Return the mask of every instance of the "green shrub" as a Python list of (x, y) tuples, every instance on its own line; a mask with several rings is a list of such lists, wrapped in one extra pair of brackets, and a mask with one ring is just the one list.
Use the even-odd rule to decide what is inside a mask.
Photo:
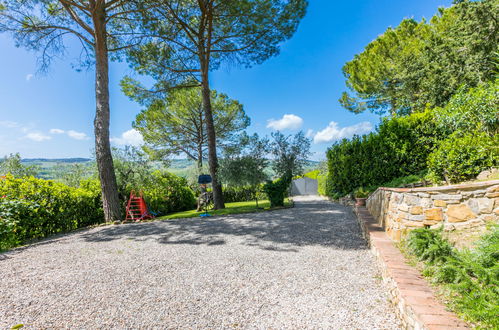
[(402, 117), (384, 118), (376, 132), (361, 137), (356, 136), (349, 140), (345, 139), (336, 143), (327, 150), (328, 168), (328, 180), (327, 192), (328, 196), (343, 196), (352, 192), (359, 187), (376, 187), (397, 178), (415, 174), (426, 170), (428, 156), (434, 149), (440, 139), (445, 138), (442, 131), (436, 126), (432, 111), (427, 111), (423, 113), (416, 113), (409, 116)]
[(429, 262), (431, 264), (439, 262), (446, 262), (453, 254), (451, 245), (447, 241), (442, 238), (441, 230), (432, 230), (424, 228), (422, 229), (417, 229), (410, 232), (408, 240), (408, 246), (411, 252), (417, 256), (420, 260)]
[(23, 233), (24, 229), (19, 224), (23, 218), (33, 215), (38, 205), (34, 203), (21, 200), (9, 200), (6, 198), (0, 198), (0, 251), (6, 250), (21, 243), (21, 238), (26, 233)]
[(478, 241), (473, 249), (456, 250), (441, 235), (441, 231), (422, 229), (414, 230), (409, 234), (407, 244), (411, 252), (426, 263), (424, 271), (425, 276), (430, 276), (434, 282), (440, 283), (444, 287), (447, 294), (447, 299), (454, 310), (468, 320), (483, 328), (499, 328), (499, 322), (499, 303), (499, 226), (495, 225), (491, 230)]
[(363, 187), (360, 187), (354, 191), (354, 196), (357, 198), (366, 198), (368, 197), (370, 192)]
[(499, 118), (498, 114), (499, 104), (499, 79), (471, 89), (467, 91), (463, 89), (458, 93), (454, 95), (445, 107), (435, 109), (435, 118), (438, 125), (451, 133), (456, 131), (467, 132), (478, 130), (486, 133), (492, 136), (499, 133)]
[(318, 186), (318, 191), (319, 195), (324, 196), (328, 196), (328, 184), (327, 175), (323, 175), (321, 174), (317, 176)]
[(88, 182), (85, 188), (72, 188), (56, 182), (39, 179), (32, 177), (16, 178), (8, 176), (4, 179), (0, 179), (0, 196), (4, 196), (0, 205), (0, 211), (2, 219), (2, 228), (15, 228), (15, 239), (9, 234), (9, 238), (4, 238), (11, 243), (2, 242), (3, 245), (15, 245), (28, 240), (46, 237), (53, 234), (69, 231), (78, 228), (102, 222), (104, 218), (100, 197), (100, 190)]
[(451, 183), (455, 183), (475, 178), (482, 170), (499, 165), (499, 134), (492, 138), (483, 132), (473, 132), (462, 134), (456, 132), (447, 139), (441, 142), (437, 149), (429, 156), (428, 163), (431, 178), (435, 181), (447, 180)]
[(271, 207), (275, 207), (284, 206), (284, 200), (287, 196), (290, 184), (290, 180), (286, 178), (280, 178), (274, 181), (269, 181), (263, 186), (263, 190), (267, 196), (270, 201)]
[(151, 180), (149, 180), (147, 185), (142, 188), (143, 195), (151, 211), (158, 215), (162, 215), (175, 212), (193, 209), (196, 204), (194, 193), (189, 187), (186, 179), (164, 171), (156, 171), (151, 174)]
[(254, 187), (255, 186), (240, 187), (236, 187), (228, 186), (223, 188), (223, 192), (224, 202), (228, 203), (248, 201), (255, 201), (258, 197), (259, 201), (265, 199), (265, 195), (261, 192), (262, 186)]

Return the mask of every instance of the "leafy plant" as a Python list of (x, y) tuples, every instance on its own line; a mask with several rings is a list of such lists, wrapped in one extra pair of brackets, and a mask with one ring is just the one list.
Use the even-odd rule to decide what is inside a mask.
[(425, 262), (424, 275), (431, 277), (433, 281), (442, 285), (448, 300), (452, 308), (466, 319), (483, 328), (499, 328), (499, 320), (497, 316), (499, 312), (499, 225), (494, 225), (489, 232), (478, 241), (473, 249), (456, 250), (443, 238), (440, 230), (419, 229), (411, 231), (406, 242), (409, 250), (421, 260)]
[(291, 181), (288, 177), (284, 177), (278, 179), (274, 181), (268, 181), (264, 185), (262, 189), (266, 194), (271, 203), (271, 207), (277, 207), (284, 206), (284, 200), (287, 195)]
[(359, 198), (366, 198), (368, 197), (370, 192), (362, 187), (361, 187), (357, 189), (356, 189), (354, 193), (354, 197)]
[(451, 245), (447, 241), (442, 238), (441, 231), (427, 229), (423, 228), (424, 229), (418, 229), (411, 231), (408, 240), (408, 248), (421, 260), (429, 262), (430, 264), (438, 262), (446, 262), (453, 254)]
[(499, 135), (492, 137), (482, 132), (472, 132), (461, 134), (460, 132), (456, 132), (447, 139), (441, 142), (437, 149), (433, 153), (429, 155), (428, 164), (430, 171), (430, 177), (435, 181), (440, 181), (444, 179), (450, 183), (455, 183), (474, 178), (483, 170), (499, 164)]

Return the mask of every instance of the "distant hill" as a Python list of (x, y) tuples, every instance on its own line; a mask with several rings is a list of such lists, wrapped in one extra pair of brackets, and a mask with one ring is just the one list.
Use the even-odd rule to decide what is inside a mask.
[(22, 163), (38, 163), (45, 162), (66, 163), (79, 163), (88, 162), (92, 160), (93, 159), (87, 158), (61, 158), (57, 159), (37, 158), (25, 158), (27, 159), (22, 159)]
[[(95, 170), (95, 160), (88, 158), (57, 158), (53, 159), (47, 158), (28, 158), (26, 159), (21, 159), (23, 164), (37, 167), (38, 177), (46, 179), (59, 179), (63, 174), (74, 170), (74, 166), (78, 164), (84, 168), (89, 175)], [(193, 175), (193, 167), (195, 166), (195, 162), (189, 159), (172, 159), (167, 169), (170, 172), (176, 175), (184, 177), (188, 177)], [(308, 172), (317, 168), (320, 162), (308, 160), (305, 166), (305, 172)], [(270, 164), (270, 165), (266, 170), (270, 177), (275, 176)], [(156, 163), (156, 168), (163, 168), (163, 164), (159, 162)]]

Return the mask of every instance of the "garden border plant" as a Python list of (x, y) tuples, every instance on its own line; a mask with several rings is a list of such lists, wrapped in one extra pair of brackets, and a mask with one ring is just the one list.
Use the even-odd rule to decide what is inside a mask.
[(401, 248), (412, 257), (420, 261), (424, 276), (429, 278), (432, 283), (437, 287), (450, 307), (467, 321), (474, 323), (477, 327), (486, 328), (499, 328), (499, 322), (499, 278), (499, 224), (494, 224), (488, 229), (491, 229), (475, 243), (474, 248), (458, 250), (451, 245), (442, 235), (442, 229), (430, 229), (424, 228), (411, 231), (406, 241), (402, 242)]

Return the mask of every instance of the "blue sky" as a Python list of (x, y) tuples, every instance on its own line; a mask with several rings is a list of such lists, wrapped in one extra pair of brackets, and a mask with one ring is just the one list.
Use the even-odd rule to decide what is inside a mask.
[[(245, 110), (253, 121), (249, 131), (264, 135), (278, 129), (285, 133), (290, 134), (302, 129), (315, 141), (312, 145), (313, 159), (325, 159), (324, 152), (336, 139), (367, 132), (379, 124), (379, 116), (368, 113), (357, 115), (350, 113), (339, 105), (338, 99), (345, 88), (345, 81), (341, 71), (343, 65), (388, 27), (397, 25), (403, 18), (412, 17), (418, 19), (431, 17), (439, 6), (450, 6), (451, 0), (394, 1), (390, 0), (356, 0), (348, 1), (310, 0), (308, 12), (294, 37), (283, 45), (280, 55), (250, 69), (237, 68), (224, 68), (212, 74), (212, 87), (245, 104)], [(43, 74), (37, 73), (37, 54), (15, 47), (10, 35), (0, 33), (0, 156), (19, 151), (24, 158), (42, 157), (46, 158), (89, 157), (93, 146), (94, 88), (94, 71), (75, 72), (71, 64), (78, 53), (77, 47), (70, 48), (67, 55), (53, 63), (48, 73)], [(132, 73), (125, 63), (112, 63), (110, 73), (111, 113), (111, 135), (113, 145), (140, 143), (140, 136), (131, 130), (131, 123), (141, 108), (123, 95), (119, 87), (119, 81), (123, 75)]]

